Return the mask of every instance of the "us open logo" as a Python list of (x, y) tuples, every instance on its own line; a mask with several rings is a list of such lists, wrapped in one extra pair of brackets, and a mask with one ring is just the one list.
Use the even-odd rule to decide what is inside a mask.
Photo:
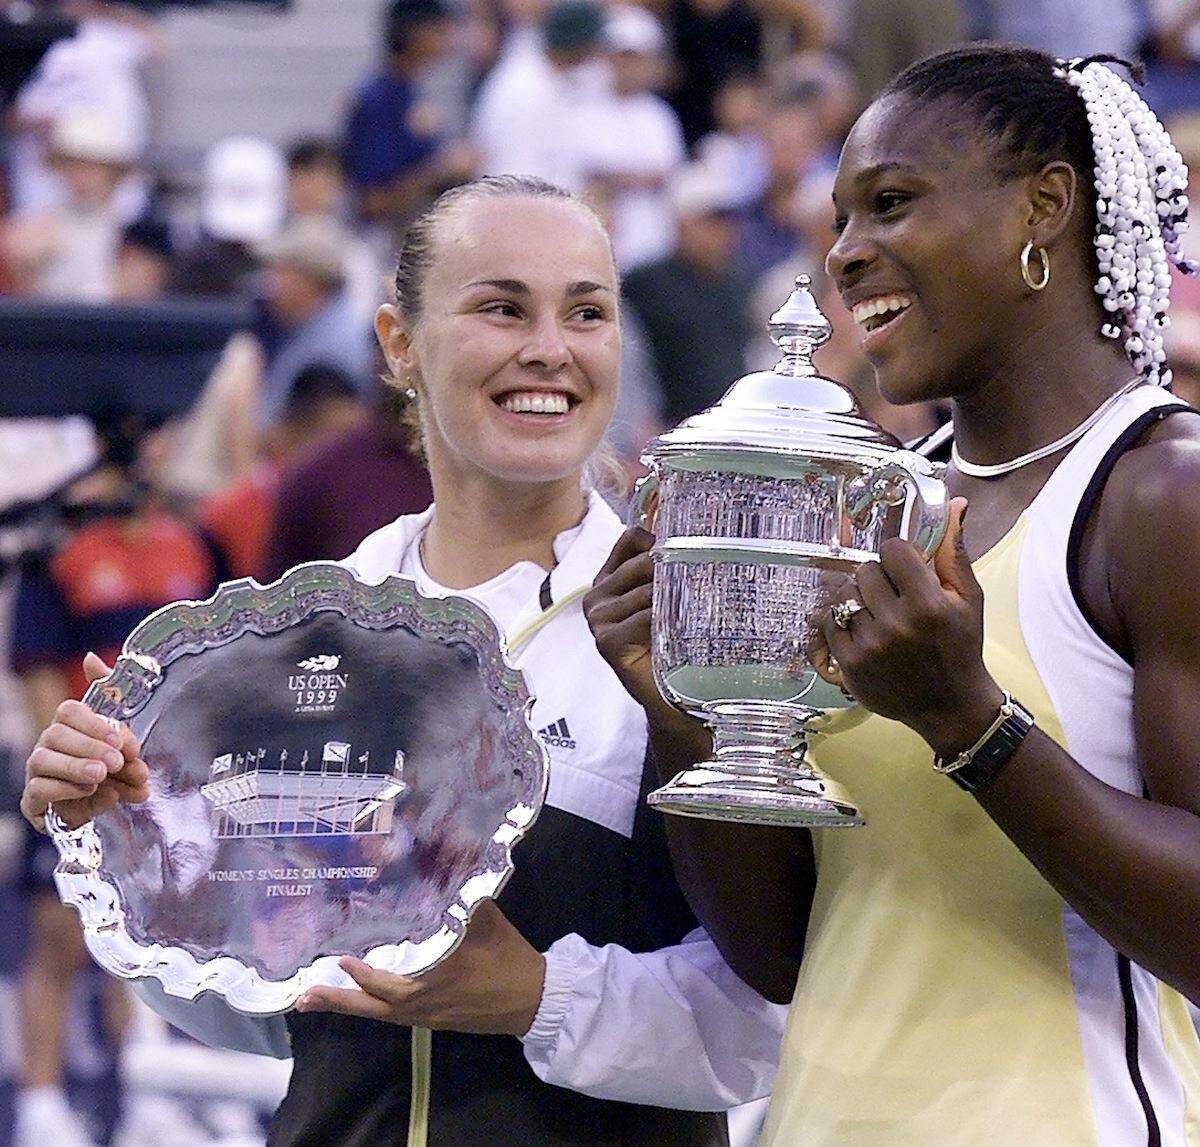
[(348, 674), (336, 672), (341, 662), (341, 656), (334, 654), (318, 654), (297, 662), (297, 668), (308, 672), (289, 675), (287, 681), (288, 691), (293, 695), (295, 713), (328, 713), (333, 712), (339, 697), (348, 684)]

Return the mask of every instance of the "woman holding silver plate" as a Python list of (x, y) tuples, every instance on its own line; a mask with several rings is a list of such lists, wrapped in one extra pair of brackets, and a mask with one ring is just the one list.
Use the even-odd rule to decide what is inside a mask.
[[(447, 192), (409, 231), (397, 270), (397, 304), (382, 308), (375, 324), (390, 370), (416, 407), (435, 495), (434, 507), (371, 534), (346, 564), (365, 582), (405, 573), (429, 596), (460, 592), (490, 610), (536, 697), (532, 722), (547, 735), (552, 764), (548, 796), (536, 827), (515, 850), (515, 870), (498, 903), (481, 902), (458, 949), (419, 977), (395, 977), (348, 957), (342, 964), (362, 990), (313, 988), (290, 1015), (252, 1020), (210, 995), (191, 1003), (166, 997), (152, 980), (138, 990), (172, 1022), (209, 1043), (295, 1057), (291, 1085), (271, 1130), (271, 1143), (429, 1143), (702, 1145), (727, 1143), (724, 1109), (770, 1091), (783, 1013), (740, 982), (690, 915), (670, 872), (659, 817), (645, 808), (647, 716), (599, 656), (583, 615), (581, 600), (621, 533), (621, 524), (583, 477), (613, 411), (620, 344), (617, 281), (607, 236), (594, 214), (578, 200), (539, 180), (497, 176)], [(68, 702), (31, 757), (23, 810), (36, 823), (50, 803), (71, 825), (147, 792), (147, 770), (129, 733), (119, 736), (80, 703)], [(657, 720), (688, 727), (656, 703)], [(409, 1026), (434, 1030), (431, 1049)], [(107, 671), (95, 658), (88, 666), (93, 678)]]
[[(771, 998), (793, 998), (764, 1145), (1200, 1144), (1200, 1045), (1185, 1000), (1200, 1001), (1200, 615), (1194, 587), (1200, 556), (1200, 420), (1170, 394), (1162, 338), (1172, 264), (1185, 270), (1186, 171), (1165, 130), (1106, 59), (1058, 61), (1030, 49), (975, 44), (913, 65), (880, 95), (854, 126), (841, 156), (834, 194), (838, 236), (827, 262), (889, 401), (953, 400), (952, 524), (931, 565), (907, 542), (890, 540), (823, 616), (815, 658), (873, 714), (813, 748), (816, 765), (862, 800), (867, 826), (817, 832), (743, 829), (736, 845), (728, 827), (681, 819), (671, 825), (678, 871), (695, 908), (733, 966)], [(589, 603), (599, 646), (635, 696), (649, 698), (649, 536), (630, 532)], [(743, 893), (766, 884), (780, 891), (772, 912), (755, 913)], [(660, 764), (665, 779), (699, 755), (682, 744)]]

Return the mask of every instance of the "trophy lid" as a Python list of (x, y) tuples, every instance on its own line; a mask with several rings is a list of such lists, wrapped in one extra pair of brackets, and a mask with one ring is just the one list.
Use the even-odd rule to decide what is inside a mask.
[(643, 460), (648, 464), (683, 455), (693, 460), (710, 452), (717, 454), (740, 453), (798, 456), (869, 455), (892, 452), (900, 442), (862, 414), (852, 393), (843, 385), (819, 374), (811, 359), (816, 350), (830, 338), (833, 329), (811, 294), (811, 277), (799, 275), (789, 299), (769, 319), (768, 330), (783, 356), (773, 370), (752, 372), (737, 380), (716, 404), (680, 423), (648, 444)]

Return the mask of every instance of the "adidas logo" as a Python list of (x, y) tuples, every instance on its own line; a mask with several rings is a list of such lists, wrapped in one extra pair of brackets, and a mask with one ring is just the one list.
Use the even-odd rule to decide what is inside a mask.
[(539, 730), (538, 734), (545, 744), (549, 746), (573, 750), (577, 747), (576, 741), (571, 737), (565, 717)]

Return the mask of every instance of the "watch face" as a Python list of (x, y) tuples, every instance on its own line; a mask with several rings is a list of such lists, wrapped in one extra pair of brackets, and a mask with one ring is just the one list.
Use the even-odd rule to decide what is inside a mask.
[(511, 846), (530, 827), (544, 797), (545, 754), (527, 720), (531, 700), (521, 675), (505, 662), (495, 626), (481, 609), (463, 598), (424, 599), (410, 580), (396, 577), (374, 586), (360, 584), (341, 566), (319, 563), (299, 568), (268, 588), (241, 581), (223, 587), (211, 601), (170, 606), (137, 627), (110, 677), (92, 687), (85, 700), (103, 714), (130, 724), (150, 768), (150, 800), (118, 809), (75, 833), (54, 832), (62, 857), (56, 877), (64, 899), (79, 906), (89, 948), (103, 966), (124, 976), (156, 976), (175, 995), (217, 990), (243, 1011), (267, 1012), (285, 1009), (312, 983), (345, 980), (335, 960), (351, 953), (394, 971), (418, 974), (451, 952), (475, 903), (498, 893), (511, 870)]

